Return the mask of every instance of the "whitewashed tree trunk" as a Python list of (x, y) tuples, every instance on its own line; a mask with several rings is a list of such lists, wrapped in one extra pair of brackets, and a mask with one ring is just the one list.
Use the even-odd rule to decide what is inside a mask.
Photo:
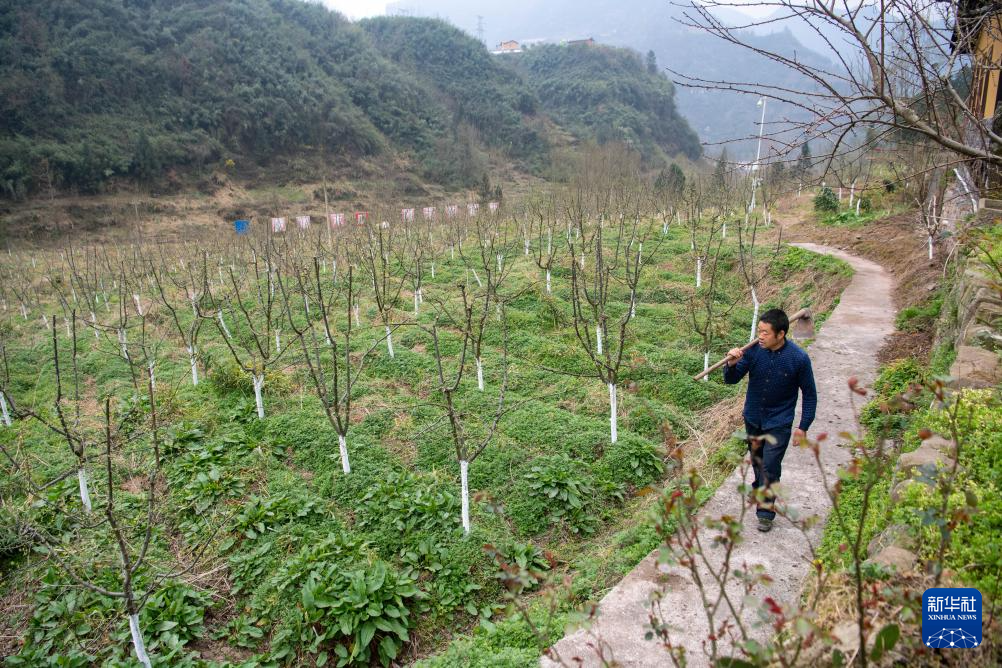
[(548, 268), (546, 271), (546, 290), (548, 294), (552, 294), (551, 277), (551, 273)]
[(854, 180), (850, 187), (849, 202), (849, 207), (853, 206), (855, 199), (855, 187), (856, 183)]
[(727, 234), (727, 224), (723, 222), (722, 227), (722, 238), (726, 238)]
[(355, 321), (355, 326), (360, 326), (360, 322), (359, 311), (360, 308), (358, 303), (356, 303), (353, 308), (353, 313)]
[(499, 253), (496, 256), (497, 269), (498, 273), (501, 273), (502, 269), (503, 259), (503, 255)]
[(602, 332), (600, 326), (596, 325), (596, 334), (597, 354), (600, 355), (602, 354)]
[[(707, 350), (704, 354), (704, 367), (703, 372), (707, 371), (709, 367), (709, 353)], [(708, 374), (702, 377), (702, 381), (708, 382), (709, 376)]]
[(431, 278), (434, 279), (435, 279), (435, 262), (431, 263)]
[(128, 349), (128, 345), (126, 333), (124, 329), (120, 328), (118, 330), (118, 337), (121, 351), (122, 355), (126, 360), (130, 360)]
[(528, 238), (527, 238), (525, 239), (524, 240), (524, 255), (527, 256), (529, 255), (530, 245)]
[(483, 286), (482, 282), (474, 268), (473, 270), (472, 268), (472, 273), (478, 284), (478, 286), (482, 288)]
[(697, 288), (701, 287), (701, 280), (702, 262), (702, 258), (697, 258), (696, 273), (696, 286)]
[(394, 352), (392, 341), (392, 333), (390, 327), (386, 325), (386, 340), (388, 353), (391, 359), (395, 357)]
[(339, 448), (343, 472), (345, 474), (349, 474), (351, 471), (346, 441), (346, 437), (342, 434), (338, 434)]
[(610, 401), (610, 420), (611, 442), (616, 443), (618, 439), (618, 423), (617, 390), (615, 383), (609, 383), (608, 386)]
[(190, 365), (193, 386), (197, 386), (199, 381), (198, 374), (198, 369), (196, 355), (196, 348), (193, 346), (187, 346), (186, 348), (188, 353)]
[(460, 460), (461, 484), (461, 512), (464, 534), (469, 534), (471, 527), (470, 523), (469, 500), (468, 470), (469, 462), (464, 460)]
[(414, 315), (416, 318), (419, 314), (419, 298), (418, 293), (416, 290), (413, 295), (414, 309)]
[(547, 253), (548, 257), (551, 253), (552, 245), (552, 230), (548, 230)]
[(275, 333), (275, 337), (276, 353), (281, 353), (281, 349), (280, 330), (276, 329)]
[(148, 364), (148, 370), (151, 388), (155, 390), (156, 386), (155, 373), (154, 366), (154, 362), (150, 361)]
[(66, 335), (68, 338), (72, 336), (71, 326), (70, 325), (70, 321), (66, 318), (64, 318), (64, 322), (66, 333)]
[(146, 651), (141, 630), (139, 624), (138, 614), (131, 614), (129, 617), (131, 635), (135, 652), (138, 660), (142, 663), (145, 668), (151, 668), (151, 663)]
[(843, 188), (839, 186), (838, 197), (838, 202), (841, 203), (843, 198)]
[(92, 505), (89, 493), (88, 480), (85, 469), (81, 466), (78, 470), (78, 475), (79, 489), (82, 503), (86, 512), (90, 513), (92, 510)]
[(483, 369), (482, 360), (478, 357), (475, 361), (476, 365), (478, 386), (479, 391), (483, 392), (485, 388), (484, 384)]
[(12, 421), (10, 417), (8, 406), (5, 395), (1, 390), (0, 392), (0, 409), (2, 409), (2, 416), (3, 424), (8, 427), (12, 426)]
[(753, 341), (756, 337), (758, 316), (760, 304), (757, 298), (757, 293), (755, 287), (751, 286), (751, 293), (753, 301), (753, 316), (751, 322), (750, 336), (749, 341)]
[(136, 306), (137, 312), (140, 316), (144, 315), (140, 298), (137, 293), (133, 293), (133, 299)]
[(583, 270), (585, 265), (585, 257), (584, 253), (582, 253), (579, 259), (580, 268)]
[(933, 247), (933, 239), (932, 235), (928, 235), (927, 239), (928, 243), (928, 259), (931, 260), (933, 259), (934, 250)]
[(254, 389), (257, 412), (259, 418), (264, 419), (264, 411), (262, 391), (264, 379), (264, 374), (255, 374), (253, 377), (253, 385)]
[(20, 310), (24, 320), (27, 321), (28, 317), (27, 309), (23, 303), (21, 303), (20, 306)]
[(232, 338), (232, 335), (225, 322), (223, 318), (222, 310), (217, 312), (217, 316), (221, 327), (224, 333), (227, 338)]

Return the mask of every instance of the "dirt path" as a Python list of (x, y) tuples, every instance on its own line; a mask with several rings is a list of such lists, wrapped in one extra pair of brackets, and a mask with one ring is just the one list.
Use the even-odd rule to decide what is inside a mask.
[[(670, 625), (673, 644), (686, 646), (690, 667), (710, 665), (702, 647), (710, 632), (699, 591), (687, 570), (675, 567), (658, 566), (656, 549), (601, 600), (598, 617), (589, 630), (571, 633), (554, 646), (565, 665), (603, 666), (595, 647), (602, 647), (604, 661), (627, 667), (671, 666), (671, 659), (658, 642), (643, 639), (651, 611), (650, 596), (664, 588), (660, 606), (664, 620)], [(878, 367), (877, 354), (885, 337), (894, 331), (893, 279), (880, 265), (833, 248), (804, 243), (795, 245), (846, 260), (856, 270), (838, 305), (809, 349), (819, 392), (818, 415), (809, 435), (830, 434), (822, 450), (822, 461), (830, 480), (836, 469), (848, 461), (848, 452), (838, 445), (837, 433), (853, 428), (853, 414), (846, 379), (854, 375), (865, 385), (872, 383)], [(819, 543), (825, 522), (818, 522), (806, 535), (779, 517), (772, 532), (763, 535), (756, 530), (754, 511), (745, 515), (743, 541), (731, 554), (732, 567), (761, 565), (774, 581), (767, 586), (757, 585), (752, 594), (759, 602), (767, 595), (782, 603), (795, 604), (810, 567), (810, 545)], [(825, 519), (830, 508), (819, 469), (808, 450), (791, 447), (783, 461), (783, 499), (803, 517), (815, 515)], [(701, 509), (699, 519), (739, 515), (743, 499), (737, 491), (744, 467), (738, 467)], [(768, 628), (753, 630), (754, 639), (767, 643), (771, 635)], [(736, 584), (726, 591), (739, 606), (744, 596)], [(716, 566), (722, 558), (721, 551), (709, 547), (708, 560)], [(741, 615), (746, 628), (754, 627), (755, 614), (746, 610)], [(716, 618), (716, 625), (727, 618), (722, 608)], [(547, 667), (559, 665), (544, 657), (542, 665)]]

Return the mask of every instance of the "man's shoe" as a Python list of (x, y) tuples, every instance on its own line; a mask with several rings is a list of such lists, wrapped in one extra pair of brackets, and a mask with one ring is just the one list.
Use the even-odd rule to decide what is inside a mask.
[(773, 526), (773, 520), (768, 518), (763, 517), (759, 517), (757, 527), (760, 532), (767, 532), (771, 530)]

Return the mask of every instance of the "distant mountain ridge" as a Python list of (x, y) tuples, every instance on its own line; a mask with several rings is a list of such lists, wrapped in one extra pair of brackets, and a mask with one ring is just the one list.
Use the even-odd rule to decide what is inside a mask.
[[(172, 174), (211, 169), (230, 159), (266, 165), (276, 158), (312, 153), (338, 162), (356, 156), (394, 155), (425, 180), (453, 187), (468, 187), (478, 182), (488, 168), (486, 152), (503, 156), (525, 172), (543, 169), (549, 160), (553, 126), (549, 106), (540, 104), (529, 70), (517, 71), (493, 56), (476, 40), (442, 21), (414, 18), (383, 18), (354, 23), (318, 4), (294, 0), (179, 0), (168, 3), (145, 0), (11, 0), (0, 7), (0, 195), (19, 198), (49, 187), (95, 192), (116, 178), (159, 183)], [(592, 76), (627, 80), (638, 94), (630, 98), (646, 108), (621, 100), (615, 114), (594, 121), (575, 119), (571, 135), (592, 140), (609, 125), (654, 128), (637, 141), (650, 157), (700, 153), (687, 124), (674, 112), (673, 89), (664, 78), (648, 74), (635, 56), (596, 61)]]
[[(502, 5), (484, 0), (400, 0), (388, 5), (387, 11), (446, 18), (472, 35), (477, 33), (478, 16), (482, 17), (484, 39), (488, 46), (510, 39), (556, 43), (563, 40), (592, 37), (601, 43), (631, 48), (641, 53), (654, 52), (660, 67), (709, 80), (752, 78), (790, 88), (805, 88), (808, 83), (782, 66), (682, 24), (684, 9), (670, 3), (645, 0), (547, 0), (508, 0)], [(677, 107), (706, 144), (757, 135), (759, 118), (754, 98), (734, 93), (724, 93), (677, 86)], [(749, 39), (752, 43), (797, 56), (801, 61), (821, 67), (833, 67), (828, 59), (806, 48), (784, 24), (776, 24), (773, 33), (762, 35), (750, 30)], [(754, 157), (755, 141), (738, 142), (730, 151), (732, 157)], [(795, 108), (771, 105), (766, 118), (766, 133), (772, 119), (799, 113)], [(754, 20), (733, 10), (722, 17), (726, 23), (750, 22)], [(720, 149), (710, 147), (710, 154)]]

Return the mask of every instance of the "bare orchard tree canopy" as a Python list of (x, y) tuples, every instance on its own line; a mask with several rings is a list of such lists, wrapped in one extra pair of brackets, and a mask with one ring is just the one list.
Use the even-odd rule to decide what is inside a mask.
[[(998, 3), (931, 0), (884, 0), (842, 1), (778, 0), (751, 5), (773, 12), (766, 18), (730, 26), (717, 17), (724, 9), (749, 7), (748, 3), (708, 0), (693, 1), (686, 5), (680, 22), (691, 28), (700, 29), (784, 65), (804, 77), (800, 89), (757, 83), (754, 71), (745, 71), (735, 80), (708, 80), (673, 72), (679, 85), (710, 90), (727, 90), (761, 97), (807, 112), (806, 121), (787, 117), (765, 123), (765, 136), (785, 152), (808, 141), (820, 139), (829, 143), (828, 159), (848, 148), (854, 135), (869, 131), (867, 144), (892, 136), (932, 141), (962, 159), (980, 161), (995, 168), (1002, 167), (1002, 155), (995, 152), (1002, 139), (967, 98), (971, 80), (978, 80), (979, 71), (993, 66), (972, 57), (974, 37), (986, 31), (998, 31)], [(826, 55), (836, 64), (827, 70), (794, 54), (782, 54), (752, 44), (752, 31), (788, 28), (813, 31), (828, 47)]]

